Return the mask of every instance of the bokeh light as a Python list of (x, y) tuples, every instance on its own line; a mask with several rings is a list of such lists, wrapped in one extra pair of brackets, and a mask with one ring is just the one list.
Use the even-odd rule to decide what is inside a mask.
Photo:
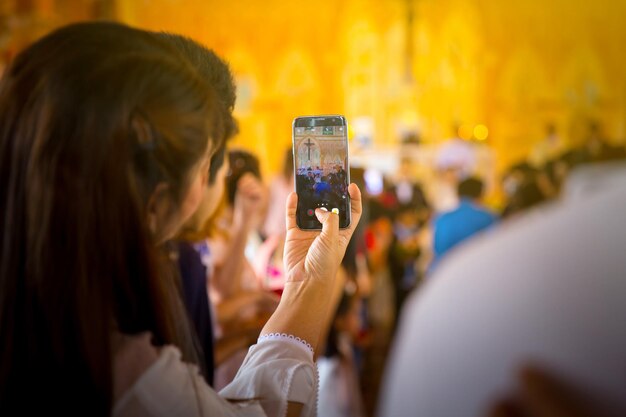
[(474, 127), (473, 133), (475, 138), (480, 141), (483, 141), (487, 139), (489, 132), (488, 128), (484, 125), (480, 124)]

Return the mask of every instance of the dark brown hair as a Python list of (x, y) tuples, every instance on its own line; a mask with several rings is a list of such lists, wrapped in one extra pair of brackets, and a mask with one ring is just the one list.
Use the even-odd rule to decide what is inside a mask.
[[(0, 81), (0, 217), (0, 416), (19, 406), (21, 415), (42, 409), (70, 414), (110, 415), (112, 399), (111, 336), (115, 330), (126, 334), (151, 331), (157, 344), (172, 343), (184, 346), (188, 331), (174, 312), (184, 312), (170, 276), (163, 276), (159, 253), (146, 225), (146, 200), (158, 182), (166, 182), (174, 200), (179, 201), (187, 194), (192, 169), (206, 152), (214, 124), (215, 100), (212, 91), (176, 52), (149, 33), (110, 23), (85, 23), (65, 27), (45, 37), (17, 56)], [(79, 410), (80, 405), (89, 405), (89, 410)]]
[(209, 175), (209, 183), (213, 184), (217, 177), (217, 173), (223, 164), (225, 159), (227, 141), (238, 133), (238, 125), (232, 114), (236, 99), (236, 86), (229, 65), (213, 51), (192, 39), (178, 34), (160, 32), (155, 35), (172, 46), (190, 62), (201, 78), (215, 90), (217, 98), (220, 104), (220, 114), (222, 133), (220, 141), (216, 146), (216, 151), (211, 160)]
[(253, 154), (245, 150), (240, 149), (236, 150), (233, 150), (228, 153), (229, 165), (229, 171), (226, 177), (226, 195), (229, 206), (234, 206), (234, 205), (238, 182), (246, 174), (251, 174), (259, 180), (262, 180), (259, 159)]

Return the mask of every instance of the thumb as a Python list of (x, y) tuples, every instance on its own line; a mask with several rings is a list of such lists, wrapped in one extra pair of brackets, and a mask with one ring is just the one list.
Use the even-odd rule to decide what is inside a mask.
[(334, 246), (338, 243), (339, 229), (339, 215), (330, 211), (324, 209), (318, 208), (315, 212), (317, 219), (321, 222), (322, 226), (321, 238), (329, 244)]
[(286, 201), (286, 226), (287, 230), (293, 229), (297, 227), (296, 217), (297, 209), (298, 197), (296, 193), (292, 192), (289, 195)]

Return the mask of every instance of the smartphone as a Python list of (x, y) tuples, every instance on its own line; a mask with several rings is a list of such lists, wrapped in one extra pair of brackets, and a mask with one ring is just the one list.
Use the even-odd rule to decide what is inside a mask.
[(350, 197), (348, 192), (349, 178), (348, 144), (347, 137), (347, 125), (345, 117), (338, 115), (320, 115), (296, 117), (293, 122), (293, 150), (295, 190), (298, 195), (298, 203), (296, 219), (299, 228), (305, 230), (318, 230), (322, 227), (315, 215), (315, 208), (324, 208), (329, 211), (337, 210), (340, 221), (340, 229), (349, 227), (351, 220), (351, 212)]

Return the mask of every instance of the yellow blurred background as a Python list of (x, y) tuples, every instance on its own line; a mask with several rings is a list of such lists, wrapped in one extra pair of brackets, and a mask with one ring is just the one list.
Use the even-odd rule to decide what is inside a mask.
[(350, 120), (365, 120), (374, 145), (397, 145), (403, 136), (417, 133), (425, 143), (437, 143), (458, 133), (466, 139), (485, 143), (494, 149), (496, 172), (527, 156), (533, 146), (545, 137), (545, 124), (553, 122), (565, 142), (573, 147), (583, 140), (589, 119), (600, 121), (609, 140), (623, 144), (626, 126), (626, 24), (626, 1), (622, 0), (525, 0), (516, 2), (493, 0), (323, 0), (311, 1), (197, 0), (2, 0), (0, 8), (0, 65), (4, 66), (19, 50), (43, 34), (69, 22), (92, 19), (114, 19), (137, 27), (185, 34), (211, 47), (232, 64), (238, 86), (237, 116), (242, 130), (235, 143), (258, 153), (266, 173), (277, 172), (291, 139), (291, 121), (297, 115), (342, 113)]

